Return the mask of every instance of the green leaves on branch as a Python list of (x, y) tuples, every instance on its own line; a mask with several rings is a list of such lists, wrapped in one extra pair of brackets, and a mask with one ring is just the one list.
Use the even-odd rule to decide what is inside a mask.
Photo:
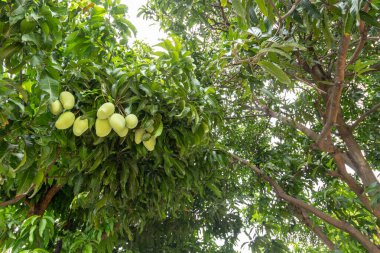
[(291, 81), (286, 73), (277, 65), (268, 61), (261, 61), (257, 63), (263, 70), (267, 72), (274, 77), (279, 81), (284, 84), (290, 84), (291, 82)]

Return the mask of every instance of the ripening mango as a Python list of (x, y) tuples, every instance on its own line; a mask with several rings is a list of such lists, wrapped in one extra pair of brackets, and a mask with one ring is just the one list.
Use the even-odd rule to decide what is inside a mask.
[(125, 128), (126, 124), (125, 118), (120, 114), (118, 113), (113, 113), (108, 119), (111, 126), (116, 132), (120, 132)]
[(143, 143), (145, 147), (148, 151), (153, 151), (155, 147), (156, 141), (156, 137), (152, 136), (149, 140), (145, 141), (143, 141)]
[(109, 123), (108, 119), (98, 119), (100, 118), (96, 119), (95, 125), (96, 135), (99, 137), (104, 137), (108, 135), (111, 131), (112, 129), (110, 124)]
[(55, 123), (55, 127), (58, 129), (62, 129), (60, 130), (66, 129), (72, 126), (75, 120), (75, 115), (71, 112), (65, 112), (61, 114)]
[(152, 133), (154, 130), (154, 126), (152, 125), (150, 126), (145, 130), (149, 133)]
[(88, 119), (82, 119), (82, 117), (77, 117), (75, 121), (74, 120), (73, 128), (73, 132), (75, 136), (79, 136), (83, 134), (88, 128)]
[(53, 115), (57, 115), (61, 113), (63, 110), (63, 108), (61, 102), (59, 100), (55, 100), (55, 101), (50, 103), (49, 109), (50, 111)]
[(135, 132), (135, 142), (136, 144), (140, 144), (142, 141), (143, 135), (145, 134), (145, 130), (143, 129), (137, 129)]
[(60, 95), (59, 99), (62, 104), (63, 108), (69, 110), (73, 108), (75, 104), (75, 100), (74, 96), (70, 92), (64, 91), (65, 92), (61, 92)]
[(100, 107), (97, 112), (97, 118), (102, 119), (107, 119), (114, 113), (115, 109), (115, 107), (113, 103), (107, 102), (100, 106)]
[(120, 131), (115, 130), (116, 133), (121, 137), (125, 137), (128, 133), (129, 129), (126, 127), (125, 127)]
[(132, 114), (128, 114), (130, 115), (127, 115), (125, 119), (126, 123), (126, 126), (130, 129), (132, 129), (136, 127), (138, 123), (138, 119), (136, 115)]

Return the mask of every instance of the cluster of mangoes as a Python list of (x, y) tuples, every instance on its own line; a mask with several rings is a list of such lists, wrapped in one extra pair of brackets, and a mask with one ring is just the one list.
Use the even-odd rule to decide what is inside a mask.
[(58, 119), (55, 123), (55, 127), (62, 130), (67, 129), (73, 126), (73, 132), (75, 136), (79, 136), (83, 134), (87, 130), (89, 125), (88, 123), (88, 119), (81, 116), (75, 118), (75, 114), (70, 111), (66, 111), (62, 113), (63, 109), (70, 110), (74, 107), (75, 103), (75, 98), (70, 92), (64, 91), (60, 93), (59, 100), (56, 100), (50, 104), (50, 110), (52, 114), (57, 115), (61, 114)]
[[(95, 122), (95, 129), (97, 137), (106, 137), (113, 130), (121, 137), (125, 137), (128, 133), (130, 129), (134, 129), (139, 123), (137, 116), (133, 114), (130, 114), (125, 117), (119, 113), (115, 113), (115, 108), (114, 104), (107, 102), (100, 106), (97, 112), (97, 118)], [(75, 136), (81, 136), (89, 127), (88, 119), (81, 116), (75, 118), (75, 115), (70, 111), (66, 111), (62, 113), (63, 109), (70, 110), (75, 106), (75, 97), (69, 92), (65, 91), (60, 94), (59, 100), (56, 100), (50, 104), (50, 110), (52, 114), (57, 115), (61, 114), (55, 124), (56, 129), (67, 129), (73, 126), (73, 132)], [(146, 129), (137, 129), (135, 132), (135, 143), (138, 144), (143, 143), (147, 150), (152, 151), (154, 150), (156, 143), (156, 138), (150, 134), (154, 131), (154, 126), (151, 126)]]

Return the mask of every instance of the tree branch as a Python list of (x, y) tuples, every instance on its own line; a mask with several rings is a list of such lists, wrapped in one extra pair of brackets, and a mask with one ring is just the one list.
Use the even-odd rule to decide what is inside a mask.
[(18, 202), (24, 198), (28, 195), (30, 191), (32, 191), (35, 185), (33, 184), (32, 184), (29, 189), (25, 192), (21, 194), (14, 196), (16, 197), (10, 200), (6, 201), (0, 203), (0, 207), (5, 207), (9, 205), (14, 204)]
[(350, 35), (344, 34), (342, 38), (338, 57), (337, 62), (335, 81), (334, 82), (335, 84), (329, 96), (327, 104), (327, 116), (325, 124), (319, 137), (317, 143), (318, 145), (325, 140), (326, 136), (330, 133), (331, 129), (335, 123), (340, 106), (340, 100), (343, 88), (344, 79), (345, 75), (345, 64), (349, 43), (350, 39)]
[(286, 124), (296, 128), (297, 129), (302, 132), (310, 138), (315, 141), (318, 139), (318, 134), (313, 131), (300, 123), (299, 123), (294, 120), (281, 115), (278, 113), (270, 109), (268, 106), (261, 103), (259, 101), (256, 97), (252, 96), (258, 107), (258, 109), (264, 112), (269, 116), (277, 119), (281, 121)]
[(308, 214), (304, 209), (298, 207), (300, 214), (298, 215), (301, 221), (312, 231), (317, 235), (322, 242), (324, 242), (329, 249), (331, 251), (332, 251), (336, 248), (334, 244), (327, 236), (323, 231), (322, 228), (315, 224), (314, 225)]
[(51, 186), (47, 192), (43, 197), (29, 212), (30, 214), (39, 215), (43, 215), (48, 206), (53, 198), (56, 194), (62, 187), (61, 185), (55, 184)]
[(233, 159), (249, 167), (255, 173), (260, 176), (265, 181), (270, 184), (278, 197), (295, 206), (303, 209), (311, 213), (333, 226), (341, 230), (346, 232), (361, 243), (370, 253), (380, 253), (380, 249), (358, 230), (349, 223), (335, 218), (327, 214), (305, 202), (299, 199), (293, 197), (287, 194), (279, 184), (271, 177), (266, 174), (260, 169), (256, 166), (248, 161), (238, 156), (231, 153), (227, 152)]
[(338, 152), (334, 153), (333, 157), (336, 164), (338, 168), (338, 172), (339, 172), (337, 176), (341, 178), (344, 182), (346, 182), (348, 186), (358, 197), (365, 208), (378, 219), (380, 219), (380, 212), (377, 208), (375, 209), (372, 208), (370, 201), (366, 195), (364, 194), (364, 190), (356, 181), (347, 171), (346, 166), (344, 160), (343, 154), (338, 151)]
[(281, 20), (283, 20), (287, 18), (289, 16), (294, 12), (301, 1), (302, 0), (296, 0), (294, 4), (292, 6), (287, 13), (282, 16), (281, 15)]
[(378, 103), (369, 110), (362, 115), (350, 126), (351, 130), (355, 129), (358, 125), (362, 122), (371, 114), (375, 112), (379, 109), (380, 109), (380, 103)]
[[(357, 45), (353, 55), (352, 56), (347, 65), (347, 66), (352, 64), (355, 63), (364, 47), (365, 43), (366, 42), (368, 33), (366, 28), (365, 26), (365, 22), (362, 20), (360, 20), (359, 25), (360, 39), (358, 45)], [(363, 10), (364, 12), (368, 12), (369, 6), (368, 2), (364, 5)]]

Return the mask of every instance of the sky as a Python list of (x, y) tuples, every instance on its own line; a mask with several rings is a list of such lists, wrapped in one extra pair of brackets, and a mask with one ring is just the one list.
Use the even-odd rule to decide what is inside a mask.
[(137, 30), (136, 38), (129, 39), (131, 43), (137, 39), (143, 41), (149, 45), (153, 46), (158, 43), (162, 39), (166, 37), (165, 33), (159, 30), (159, 24), (151, 20), (145, 20), (142, 16), (138, 17), (137, 16), (140, 7), (146, 4), (147, 0), (121, 0), (122, 3), (128, 5), (128, 17), (130, 21), (134, 24)]

